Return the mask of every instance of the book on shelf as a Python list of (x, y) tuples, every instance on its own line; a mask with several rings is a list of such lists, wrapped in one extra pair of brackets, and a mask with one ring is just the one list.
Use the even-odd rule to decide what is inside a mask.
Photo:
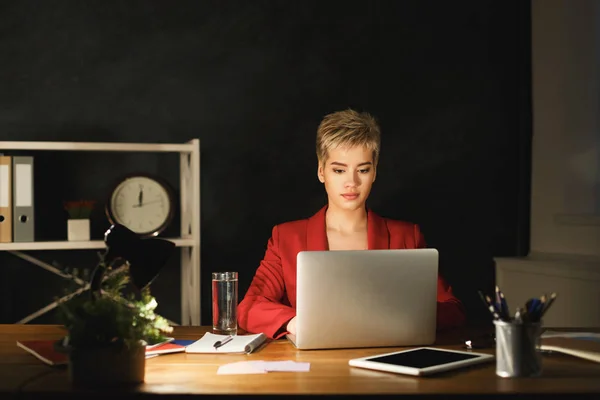
[(34, 156), (28, 156), (6, 155), (0, 151), (0, 243), (23, 242), (33, 242), (35, 238), (34, 188)]
[(12, 208), (12, 157), (0, 153), (0, 243), (9, 243), (13, 241), (12, 234), (12, 217), (13, 213)]
[[(208, 332), (206, 332), (203, 337), (186, 347), (186, 353), (211, 353), (215, 354), (222, 353), (235, 353), (240, 354), (253, 352), (267, 341), (267, 337), (264, 333), (245, 335), (237, 335), (233, 336), (225, 335), (219, 335)], [(221, 346), (214, 346), (218, 342), (225, 343)]]

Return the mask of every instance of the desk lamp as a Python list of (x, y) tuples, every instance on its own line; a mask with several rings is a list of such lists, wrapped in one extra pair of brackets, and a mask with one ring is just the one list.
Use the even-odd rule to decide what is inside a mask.
[(156, 238), (149, 238), (143, 239), (123, 225), (113, 224), (105, 233), (104, 239), (107, 249), (104, 255), (104, 262), (98, 264), (92, 274), (90, 285), (90, 292), (92, 296), (100, 293), (102, 282), (106, 271), (115, 261), (122, 260), (128, 264), (132, 284), (138, 290), (143, 290), (155, 279), (175, 248), (175, 244), (167, 240)]
[(175, 243), (166, 240), (155, 238), (143, 239), (123, 225), (114, 224), (106, 231), (104, 238), (106, 249), (92, 274), (89, 297), (80, 297), (76, 300), (71, 298), (65, 306), (66, 324), (69, 334), (60, 341), (55, 343), (55, 350), (68, 354), (70, 379), (77, 384), (100, 386), (108, 384), (143, 383), (145, 371), (145, 356), (143, 347), (125, 345), (130, 341), (141, 343), (151, 337), (161, 336), (168, 326), (167, 322), (162, 317), (153, 314), (153, 308), (145, 306), (142, 311), (136, 303), (116, 295), (116, 302), (109, 301), (103, 296), (102, 287), (105, 274), (117, 260), (123, 261), (127, 269), (123, 270), (136, 290), (143, 291), (154, 280), (175, 248)]

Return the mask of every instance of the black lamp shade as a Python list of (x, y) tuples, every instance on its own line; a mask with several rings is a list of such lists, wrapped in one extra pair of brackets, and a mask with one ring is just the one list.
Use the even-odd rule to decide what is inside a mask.
[(167, 240), (156, 238), (141, 239), (137, 234), (122, 225), (114, 224), (105, 232), (105, 241), (107, 248), (107, 252), (105, 255), (105, 261), (108, 266), (114, 260), (121, 258), (128, 261), (129, 265), (129, 272), (132, 284), (138, 289), (141, 290), (148, 286), (157, 276), (172, 254), (175, 248), (175, 244)]

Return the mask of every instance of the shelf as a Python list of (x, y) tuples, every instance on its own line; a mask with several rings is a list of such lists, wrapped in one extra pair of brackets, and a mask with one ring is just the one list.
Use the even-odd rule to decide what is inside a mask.
[[(37, 250), (62, 250), (85, 249), (100, 249), (105, 248), (105, 242), (102, 240), (95, 240), (93, 241), (50, 241), (26, 242), (0, 243), (0, 251), (14, 251)], [(177, 247), (190, 247), (194, 246), (194, 238), (163, 238), (175, 243)]]
[(177, 152), (181, 153), (192, 152), (195, 148), (193, 143), (178, 144), (162, 143), (145, 143), (91, 142), (60, 142), (38, 141), (4, 141), (0, 143), (0, 150), (38, 150), (69, 151), (109, 151), (132, 152)]
[[(179, 158), (180, 196), (180, 237), (163, 239), (169, 240), (182, 249), (180, 253), (181, 325), (201, 325), (201, 309), (200, 305), (201, 293), (200, 278), (201, 274), (200, 245), (200, 140), (195, 138), (183, 143), (146, 143), (100, 142), (44, 141), (0, 141), (0, 153), (11, 153), (11, 151), (72, 151), (174, 153)], [(27, 253), (27, 251), (46, 250), (85, 250), (106, 248), (105, 240), (77, 241), (45, 241), (0, 243), (0, 252), (7, 251), (18, 257), (54, 274), (62, 276), (61, 272), (52, 266)], [(19, 323), (25, 323), (47, 312), (55, 306), (55, 302), (21, 319)]]

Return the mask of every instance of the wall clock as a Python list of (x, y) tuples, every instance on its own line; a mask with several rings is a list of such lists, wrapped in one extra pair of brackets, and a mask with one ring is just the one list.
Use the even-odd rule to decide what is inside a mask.
[(173, 192), (167, 183), (158, 177), (142, 173), (137, 173), (124, 176), (115, 184), (110, 192), (108, 201), (106, 203), (105, 211), (110, 223), (123, 225), (142, 237), (150, 237), (159, 235), (171, 222), (173, 218), (175, 202)]

